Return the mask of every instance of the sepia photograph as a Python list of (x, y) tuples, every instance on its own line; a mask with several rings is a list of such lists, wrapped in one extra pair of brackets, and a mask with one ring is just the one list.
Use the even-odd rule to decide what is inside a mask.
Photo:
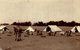
[(0, 0), (0, 50), (80, 50), (80, 0)]

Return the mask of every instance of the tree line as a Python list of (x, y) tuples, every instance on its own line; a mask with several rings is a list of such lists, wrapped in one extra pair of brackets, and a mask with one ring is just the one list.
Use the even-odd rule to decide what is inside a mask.
[(50, 21), (45, 23), (41, 21), (39, 22), (33, 23), (33, 25), (30, 21), (28, 22), (14, 22), (10, 25), (15, 25), (28, 26), (46, 26), (51, 25), (64, 26), (80, 26), (80, 23), (78, 23), (74, 21), (68, 22), (66, 22), (62, 20), (60, 21)]

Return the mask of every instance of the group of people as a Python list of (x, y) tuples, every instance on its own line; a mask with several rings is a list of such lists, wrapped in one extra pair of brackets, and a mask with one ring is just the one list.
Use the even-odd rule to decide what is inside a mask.
[(14, 29), (15, 40), (17, 41), (21, 41), (22, 39), (21, 40), (21, 35), (23, 31), (21, 27), (19, 26), (15, 26), (17, 27), (13, 27)]
[[(58, 33), (58, 31), (53, 32), (55, 33), (52, 32), (50, 27), (47, 27), (46, 32), (47, 32), (49, 36), (56, 36), (57, 32)], [(71, 32), (72, 34), (71, 29), (70, 31), (62, 32), (59, 32), (60, 33), (61, 33), (61, 35), (71, 36)]]
[(58, 31), (54, 32), (50, 31), (46, 33), (50, 36), (55, 36), (59, 33), (61, 34), (59, 35), (66, 36), (73, 36), (71, 34), (73, 33), (71, 31), (61, 32), (56, 32)]
[[(24, 31), (23, 30), (20, 26), (15, 26), (13, 27), (14, 29), (15, 41), (21, 41), (22, 40), (21, 36)], [(49, 36), (56, 36), (57, 32), (55, 32), (53, 33), (49, 27), (48, 27), (46, 31)], [(41, 35), (43, 37), (44, 36), (43, 31), (40, 31), (35, 29), (36, 35)], [(25, 34), (25, 36), (33, 35), (33, 31), (30, 35), (30, 31), (28, 29)], [(64, 33), (68, 36), (71, 36), (71, 31), (67, 31)], [(5, 27), (4, 30), (5, 31), (9, 30), (9, 29)], [(3, 31), (3, 33), (4, 33), (4, 32)]]

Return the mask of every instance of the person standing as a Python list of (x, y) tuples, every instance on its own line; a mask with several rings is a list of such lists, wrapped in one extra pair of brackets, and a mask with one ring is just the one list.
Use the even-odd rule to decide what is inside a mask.
[(23, 32), (22, 33), (22, 29), (19, 25), (18, 27), (18, 41), (21, 41), (21, 39), (22, 41), (21, 36)]
[(54, 36), (56, 36), (57, 32), (54, 32)]
[(69, 35), (67, 36), (71, 36), (71, 33), (73, 32), (69, 31)]
[(16, 26), (15, 28), (14, 26), (14, 30), (15, 40), (19, 41), (23, 40), (21, 38), (22, 31), (22, 28), (20, 26)]
[(17, 27), (13, 27), (14, 29), (15, 40), (18, 40), (18, 31)]

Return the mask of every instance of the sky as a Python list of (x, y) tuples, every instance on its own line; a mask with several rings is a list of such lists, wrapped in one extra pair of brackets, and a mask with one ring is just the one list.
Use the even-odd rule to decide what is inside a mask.
[(77, 22), (80, 22), (80, 13), (79, 15), (80, 11), (80, 0), (0, 0), (0, 23), (8, 23), (19, 22), (17, 21), (22, 22), (29, 21), (33, 22), (44, 21), (42, 22), (55, 21), (63, 20), (66, 21), (73, 21), (73, 20)]

